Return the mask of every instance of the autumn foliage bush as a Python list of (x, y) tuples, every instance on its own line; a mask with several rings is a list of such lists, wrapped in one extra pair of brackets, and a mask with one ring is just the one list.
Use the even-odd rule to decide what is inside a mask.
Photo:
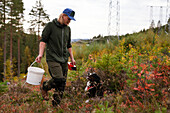
[[(77, 71), (68, 71), (68, 78), (64, 96), (60, 105), (61, 106), (55, 107), (55, 108), (51, 106), (51, 101), (44, 101), (41, 96), (38, 86), (27, 85), (23, 88), (21, 84), (12, 85), (11, 83), (8, 87), (8, 90), (1, 92), (0, 97), (0, 111), (3, 112), (71, 112), (102, 113), (106, 112), (110, 113), (114, 112), (118, 113), (125, 112), (144, 112), (151, 113), (160, 112), (164, 113), (169, 112), (170, 108), (169, 107), (170, 103), (169, 99), (169, 86), (170, 80), (169, 76), (170, 72), (170, 44), (166, 42), (170, 42), (170, 36), (163, 33), (159, 35), (150, 30), (145, 33), (140, 33), (128, 36), (119, 40), (119, 41), (115, 39), (109, 42), (104, 44), (98, 43), (87, 45), (73, 45), (73, 53), (77, 62)], [(89, 99), (86, 95), (84, 90), (87, 81), (86, 78), (87, 73), (94, 71), (100, 76), (105, 90), (103, 98), (97, 97)], [(52, 96), (52, 92), (49, 92), (50, 97)]]

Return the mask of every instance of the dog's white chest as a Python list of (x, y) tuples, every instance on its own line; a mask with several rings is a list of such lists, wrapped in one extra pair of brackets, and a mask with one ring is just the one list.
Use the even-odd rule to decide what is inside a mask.
[(86, 87), (85, 86), (85, 91), (88, 91), (88, 89), (90, 86), (90, 81), (88, 81)]

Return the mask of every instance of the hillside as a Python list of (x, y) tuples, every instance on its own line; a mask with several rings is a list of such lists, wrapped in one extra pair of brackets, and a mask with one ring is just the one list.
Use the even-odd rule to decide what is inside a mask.
[[(81, 39), (76, 39), (71, 42), (76, 43), (74, 42), (78, 43), (83, 43), (84, 41), (84, 43), (99, 42), (106, 42), (108, 40), (113, 40), (119, 37), (115, 36), (105, 36), (97, 35), (99, 36), (95, 36), (91, 39), (87, 39), (79, 40)], [(161, 26), (162, 27), (158, 28), (159, 27), (153, 28), (153, 32), (156, 34), (159, 34), (163, 32), (166, 34), (170, 33), (170, 24), (165, 24), (167, 25)], [(131, 36), (133, 37), (135, 35), (142, 34), (149, 31), (151, 29), (145, 29), (147, 30), (144, 29), (140, 31), (135, 33), (130, 34), (128, 33), (124, 35), (119, 36), (120, 40), (121, 38), (125, 38)]]
[[(94, 37), (95, 41), (94, 40), (78, 41), (73, 43), (73, 53), (76, 61), (77, 71), (69, 71), (68, 74), (67, 83), (63, 98), (60, 106), (54, 107), (51, 104), (51, 97), (49, 101), (44, 101), (41, 96), (39, 86), (35, 86), (27, 84), (23, 86), (25, 80), (22, 76), (19, 78), (11, 79), (10, 83), (9, 85), (9, 81), (3, 82), (0, 83), (0, 112), (8, 112), (6, 113), (15, 112), (51, 112), (58, 113), (56, 112), (67, 113), (73, 112), (80, 113), (84, 112), (91, 113), (89, 112), (95, 113), (114, 112), (118, 113), (125, 112), (123, 113), (134, 112), (143, 112), (150, 113), (161, 112), (163, 113), (170, 112), (170, 97), (168, 96), (169, 92), (170, 78), (169, 79), (170, 69), (170, 32), (163, 32), (166, 30), (160, 30), (156, 29), (141, 30), (141, 32), (120, 36), (120, 40), (116, 37), (113, 36), (109, 37)], [(88, 72), (95, 72), (100, 76), (101, 80), (104, 90), (104, 96), (100, 97), (88, 98), (84, 90), (86, 86), (87, 79), (86, 78)], [(43, 79), (49, 79), (50, 75), (49, 77), (47, 66), (45, 62), (45, 57), (42, 61), (43, 66), (46, 71)], [(49, 96), (52, 97), (53, 91), (49, 92)], [(110, 39), (108, 44), (107, 39)], [(165, 27), (163, 25), (162, 29)], [(23, 72), (23, 76), (25, 75)]]

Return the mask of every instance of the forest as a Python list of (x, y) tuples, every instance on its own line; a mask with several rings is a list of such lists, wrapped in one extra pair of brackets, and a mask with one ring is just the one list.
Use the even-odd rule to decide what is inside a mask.
[[(36, 112), (71, 113), (73, 112), (78, 113), (131, 113), (135, 112), (144, 113), (166, 113), (170, 112), (170, 99), (169, 94), (170, 76), (169, 78), (170, 70), (170, 18), (167, 23), (167, 24), (160, 27), (146, 29), (130, 34), (123, 35), (118, 38), (117, 36), (104, 36), (98, 35), (89, 40), (82, 40), (72, 43), (73, 54), (76, 61), (77, 70), (75, 71), (69, 70), (64, 95), (60, 106), (53, 107), (51, 103), (51, 99), (48, 101), (43, 100), (40, 90), (40, 86), (38, 85), (25, 84), (27, 73), (27, 69), (34, 60), (37, 55), (40, 36), (40, 27), (43, 27), (49, 19), (48, 14), (46, 14), (42, 7), (40, 2), (36, 2), (37, 5), (31, 11), (29, 15), (35, 17), (30, 22), (30, 33), (25, 33), (23, 27), (23, 13), (24, 9), (22, 0), (0, 0), (0, 35), (1, 39), (0, 44), (0, 75), (1, 79), (0, 86), (0, 112), (7, 113), (19, 113)], [(103, 97), (99, 97), (89, 98), (84, 90), (86, 86), (87, 81), (86, 77), (89, 72), (94, 72), (100, 76), (103, 87), (104, 93)], [(45, 56), (45, 54), (41, 62), (45, 71), (43, 76), (43, 80), (46, 80), (50, 78)], [(52, 97), (53, 91), (49, 91), (49, 96)], [(41, 14), (38, 17), (37, 14)], [(35, 66), (39, 66), (37, 63)]]
[[(29, 14), (31, 18), (31, 20), (25, 20), (24, 15), (24, 5), (22, 0), (1, 0), (0, 3), (0, 35), (1, 39), (0, 44), (0, 62), (1, 60), (0, 69), (0, 81), (2, 81), (2, 77), (4, 79), (11, 79), (18, 76), (19, 77), (21, 73), (27, 73), (27, 68), (34, 60), (38, 52), (38, 46), (40, 38), (40, 28), (44, 26), (47, 21), (48, 23), (49, 19), (49, 15), (45, 13), (45, 9), (44, 11), (43, 6), (40, 1), (36, 1), (36, 2), (35, 6), (33, 6)], [(30, 22), (29, 33), (24, 32), (26, 31), (23, 27), (23, 21), (28, 21), (29, 24)]]

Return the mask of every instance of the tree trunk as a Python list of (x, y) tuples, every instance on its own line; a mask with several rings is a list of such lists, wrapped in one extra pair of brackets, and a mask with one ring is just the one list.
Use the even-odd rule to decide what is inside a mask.
[[(6, 77), (6, 32), (4, 27), (4, 81)], [(5, 26), (4, 26), (5, 27)]]
[(18, 78), (20, 75), (20, 37), (18, 37)]
[[(11, 20), (11, 26), (10, 39), (10, 65), (12, 66), (13, 65), (12, 62), (13, 57), (12, 56), (13, 52), (12, 54), (12, 49), (13, 43), (12, 44), (13, 40), (12, 25), (12, 18)], [(13, 71), (13, 67), (10, 68), (10, 72), (12, 75)]]
[(39, 22), (38, 25), (38, 43), (40, 39), (40, 34), (39, 36), (40, 32), (40, 15), (39, 13), (38, 22)]
[(6, 4), (5, 6), (6, 3), (5, 0), (4, 1), (4, 10), (3, 8), (4, 12), (4, 20), (3, 18), (4, 26), (4, 81), (6, 78), (6, 29), (5, 26), (6, 28), (5, 21), (6, 17), (5, 14), (6, 10), (5, 9)]

